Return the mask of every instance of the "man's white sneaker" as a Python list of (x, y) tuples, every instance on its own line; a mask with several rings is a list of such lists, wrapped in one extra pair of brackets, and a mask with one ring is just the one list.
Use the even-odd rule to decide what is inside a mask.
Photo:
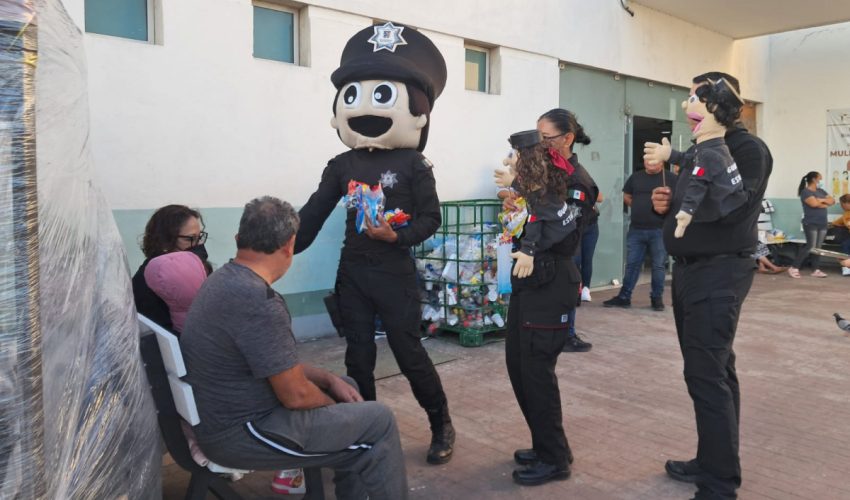
[(842, 276), (850, 276), (850, 268), (846, 267), (842, 267)]
[(581, 300), (584, 302), (591, 302), (591, 297), (589, 288), (585, 286), (585, 287), (582, 288), (581, 295)]

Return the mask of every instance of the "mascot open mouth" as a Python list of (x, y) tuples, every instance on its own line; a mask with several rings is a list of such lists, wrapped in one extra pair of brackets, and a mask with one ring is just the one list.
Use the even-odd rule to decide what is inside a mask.
[(390, 118), (372, 115), (364, 115), (348, 119), (348, 124), (351, 130), (361, 135), (374, 138), (382, 135), (388, 131), (393, 126), (393, 120)]
[(704, 118), (703, 116), (697, 113), (691, 112), (687, 112), (687, 118), (691, 120), (693, 123), (692, 127), (692, 131), (695, 132), (699, 130), (701, 123)]

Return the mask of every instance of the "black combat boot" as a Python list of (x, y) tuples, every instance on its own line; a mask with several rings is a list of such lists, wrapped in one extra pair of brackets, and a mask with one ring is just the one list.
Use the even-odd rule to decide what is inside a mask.
[(437, 465), (447, 463), (451, 458), (453, 451), (453, 445), (455, 441), (455, 433), (449, 413), (447, 403), (443, 403), (442, 407), (432, 410), (426, 410), (427, 412), (432, 432), (432, 440), (428, 451), (427, 458), (427, 463)]

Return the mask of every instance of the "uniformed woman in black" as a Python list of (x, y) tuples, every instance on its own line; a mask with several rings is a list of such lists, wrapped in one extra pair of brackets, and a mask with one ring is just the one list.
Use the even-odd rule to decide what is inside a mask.
[(555, 149), (541, 143), (537, 130), (513, 134), (510, 141), (519, 154), (513, 187), (527, 200), (530, 215), (521, 236), (516, 242), (517, 250), (512, 256), (517, 260), (514, 265), (506, 344), (506, 361), (509, 377), (518, 402), (532, 435), (532, 448), (515, 452), (515, 461), (527, 467), (514, 471), (514, 481), (523, 485), (535, 485), (569, 478), (572, 455), (563, 429), (560, 396), (555, 370), (558, 356), (565, 344), (568, 334), (568, 311), (575, 307), (581, 279), (580, 274), (572, 259), (580, 240), (582, 216), (591, 207), (591, 188), (577, 173), (578, 166), (573, 158), (566, 158)]

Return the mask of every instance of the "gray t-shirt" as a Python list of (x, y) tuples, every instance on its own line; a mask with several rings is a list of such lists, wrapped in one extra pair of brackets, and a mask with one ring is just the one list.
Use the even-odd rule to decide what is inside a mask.
[(231, 261), (212, 274), (204, 283), (191, 306), (180, 341), (188, 373), (186, 380), (192, 385), (201, 421), (195, 429), (199, 441), (211, 440), (224, 431), (266, 414), (280, 405), (271, 385), (267, 378), (295, 366), (298, 362), (290, 315), (284, 299), (259, 276), (248, 268)]
[(813, 196), (819, 199), (823, 199), (828, 197), (828, 193), (822, 189), (818, 188), (814, 191), (804, 188), (800, 194), (803, 210), (803, 216), (802, 223), (805, 225), (810, 225), (822, 228), (826, 228), (828, 219), (826, 208), (815, 208), (808, 205), (805, 201), (808, 198)]

